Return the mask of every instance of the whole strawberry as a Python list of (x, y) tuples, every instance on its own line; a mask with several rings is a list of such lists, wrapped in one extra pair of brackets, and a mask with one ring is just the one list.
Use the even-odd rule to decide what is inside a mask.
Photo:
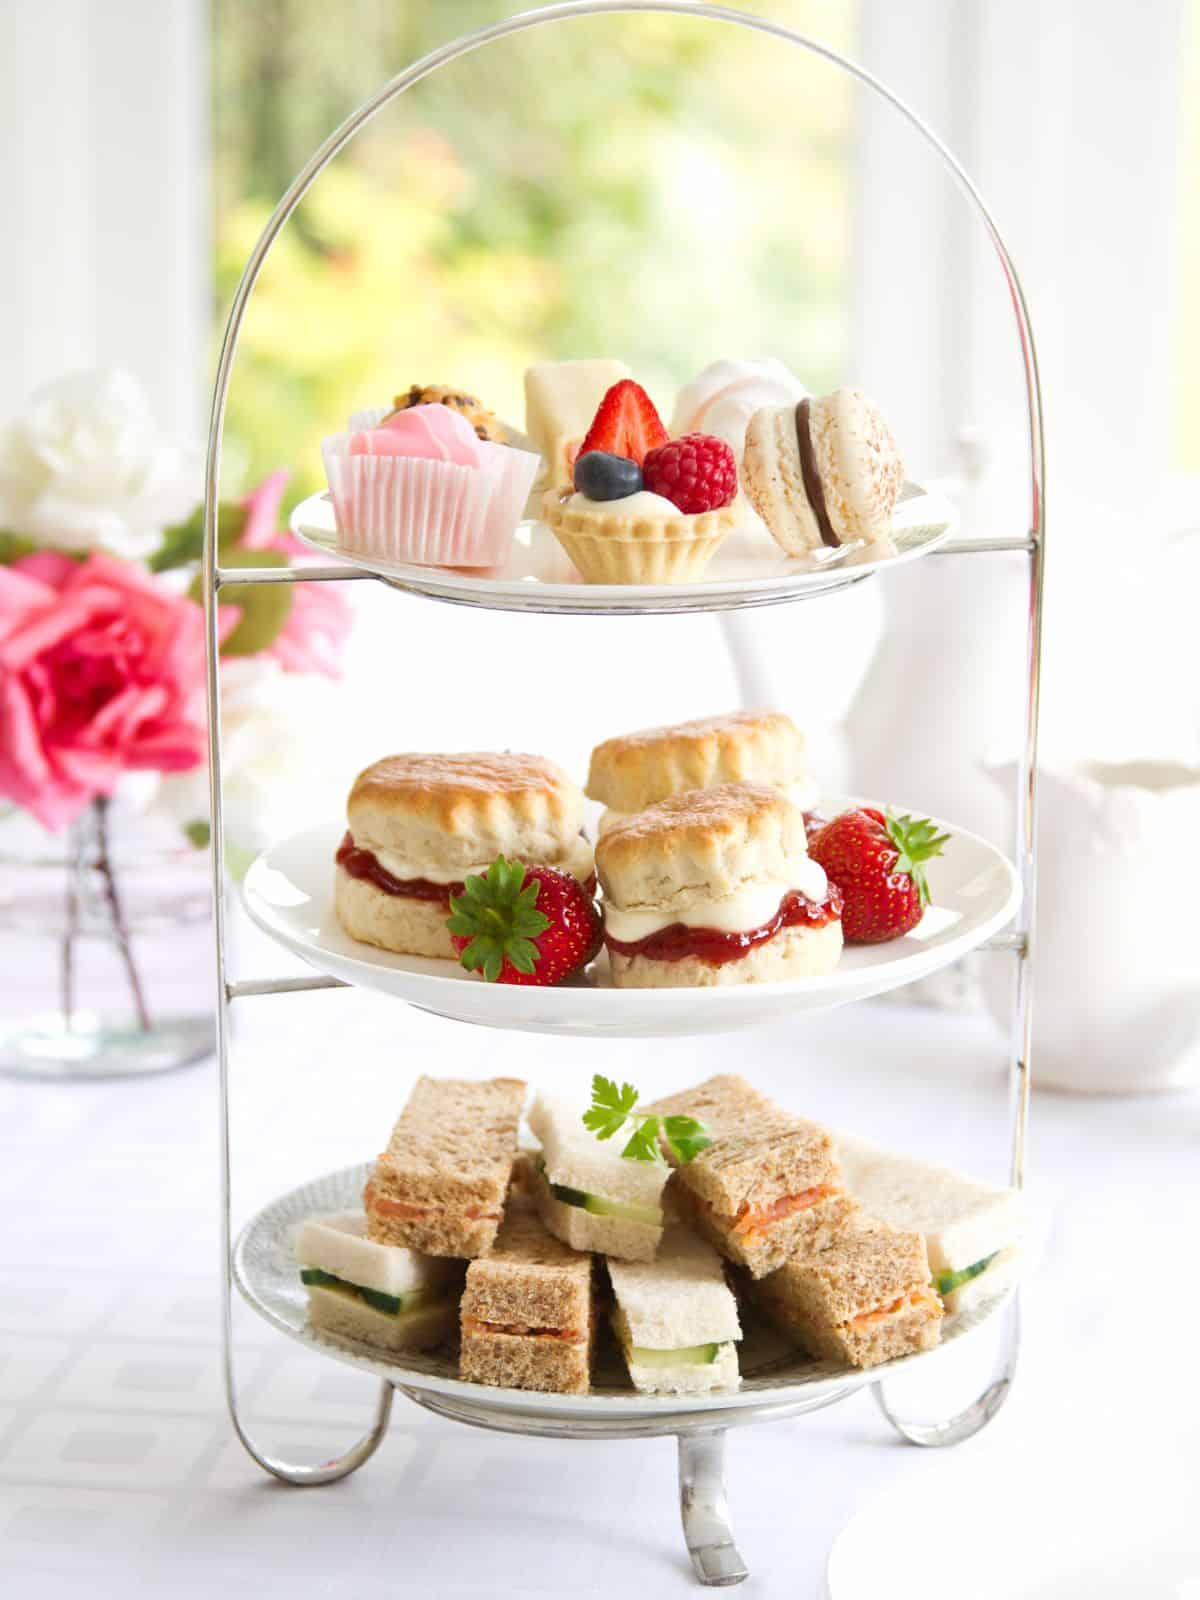
[(903, 936), (919, 923), (930, 896), (923, 863), (940, 854), (949, 834), (938, 834), (932, 821), (905, 816), (897, 817), (867, 807), (846, 811), (827, 823), (809, 839), (809, 855), (818, 862), (843, 895), (842, 931), (847, 943), (882, 943)]
[(525, 866), (498, 856), (484, 875), (467, 877), (462, 895), (450, 898), (451, 915), (446, 924), (462, 965), (469, 971), (481, 971), (487, 982), (540, 986), (555, 985), (580, 969), (599, 952), (602, 930), (600, 914), (590, 895), (572, 875), (544, 865)]
[(737, 493), (737, 469), (732, 450), (724, 441), (713, 436), (695, 433), (660, 445), (647, 453), (642, 464), (644, 488), (671, 501), (684, 514), (694, 514), (722, 508), (732, 503)]

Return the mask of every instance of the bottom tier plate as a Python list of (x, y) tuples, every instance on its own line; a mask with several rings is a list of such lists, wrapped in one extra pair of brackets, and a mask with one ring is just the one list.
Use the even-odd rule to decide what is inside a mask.
[(1010, 1297), (1003, 1293), (962, 1314), (946, 1317), (941, 1346), (864, 1371), (833, 1363), (809, 1361), (772, 1328), (749, 1326), (739, 1350), (743, 1386), (737, 1391), (697, 1396), (650, 1396), (632, 1391), (617, 1353), (605, 1339), (598, 1347), (592, 1391), (586, 1395), (549, 1394), (477, 1385), (459, 1380), (455, 1352), (449, 1349), (389, 1356), (357, 1342), (335, 1340), (312, 1329), (307, 1322), (306, 1298), (290, 1243), (296, 1224), (310, 1216), (359, 1207), (367, 1168), (358, 1165), (314, 1180), (269, 1203), (247, 1224), (234, 1246), (234, 1280), (246, 1301), (281, 1332), (348, 1365), (406, 1388), (452, 1397), (516, 1414), (604, 1419), (714, 1411), (797, 1403), (814, 1409), (866, 1384), (936, 1358), (942, 1350), (991, 1321)]

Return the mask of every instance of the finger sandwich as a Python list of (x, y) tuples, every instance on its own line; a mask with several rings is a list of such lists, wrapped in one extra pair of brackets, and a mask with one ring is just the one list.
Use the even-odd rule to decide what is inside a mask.
[(777, 1325), (790, 1334), (809, 1355), (864, 1368), (935, 1346), (940, 1341), (943, 1307), (929, 1281), (929, 1263), (921, 1234), (896, 1232), (874, 1223), (864, 1227), (845, 1229), (827, 1249), (802, 1252), (753, 1285), (752, 1295)]
[(798, 1252), (816, 1252), (834, 1242), (858, 1209), (845, 1188), (831, 1135), (821, 1126), (783, 1110), (737, 1075), (717, 1075), (697, 1087), (666, 1098), (643, 1108), (660, 1116), (685, 1115), (701, 1120), (713, 1142), (676, 1170), (670, 1186), (675, 1197), (724, 1257), (746, 1267), (752, 1277), (762, 1278)]
[(600, 1142), (582, 1123), (582, 1108), (567, 1098), (542, 1094), (536, 1100), (527, 1121), (541, 1142), (541, 1154), (535, 1161), (533, 1194), (538, 1211), (548, 1231), (577, 1250), (594, 1250), (628, 1261), (652, 1261), (663, 1233), (663, 1190), (670, 1170), (664, 1163), (622, 1159), (622, 1140)]
[(500, 1224), (517, 1146), (517, 1132), (526, 1090), (524, 1081), (502, 1078), (483, 1081), (423, 1078), (419, 1078), (393, 1131), (387, 1149), (376, 1158), (363, 1192), (369, 1238), (377, 1243), (405, 1246), (431, 1255), (470, 1258), (485, 1254), (493, 1243)]
[(439, 1344), (455, 1330), (463, 1275), (460, 1262), (426, 1256), (402, 1247), (377, 1243), (368, 1238), (365, 1214), (351, 1211), (309, 1219), (296, 1230), (294, 1251), (307, 1292), (309, 1323), (319, 1331), (392, 1351), (423, 1350)]
[(962, 1312), (1009, 1288), (1019, 1274), (1021, 1250), (1018, 1242), (1024, 1228), (1024, 1203), (1019, 1190), (983, 1185), (955, 1171), (882, 1150), (869, 1142), (837, 1133), (836, 1142), (846, 1185), (868, 1214), (898, 1229), (915, 1231), (924, 1237), (934, 1286), (949, 1313)]
[(816, 802), (817, 790), (807, 770), (804, 736), (789, 717), (780, 712), (747, 710), (639, 731), (604, 741), (592, 751), (586, 795), (607, 807), (600, 820), (600, 831), (672, 795), (739, 781), (772, 785), (803, 810)]
[(606, 1260), (615, 1301), (613, 1324), (634, 1388), (646, 1393), (693, 1394), (739, 1387), (740, 1381), (736, 1346), (741, 1337), (736, 1301), (726, 1281), (722, 1262), (710, 1245), (686, 1229), (674, 1224), (667, 1230), (655, 1260), (644, 1262)]
[(829, 973), (836, 966), (842, 949), (841, 896), (808, 852), (803, 814), (778, 789), (758, 783), (734, 783), (673, 795), (610, 827), (596, 843), (596, 868), (604, 894), (605, 938), (614, 984), (619, 987), (707, 986), (801, 978)]
[(335, 909), (340, 924), (350, 937), (394, 952), (454, 960), (455, 953), (447, 927), (451, 897), (462, 895), (466, 876), (484, 873), (497, 856), (556, 867), (587, 883), (593, 874), (591, 848), (582, 834), (583, 794), (556, 765), (534, 754), (459, 753), (455, 754), (399, 754), (377, 761), (358, 775), (347, 799), (347, 831), (336, 854)]
[(593, 1340), (592, 1257), (575, 1252), (544, 1229), (538, 1219), (525, 1211), (508, 1215), (488, 1257), (470, 1262), (461, 1304), (460, 1376), (466, 1381), (512, 1388), (568, 1393), (586, 1393), (589, 1387), (590, 1353)]

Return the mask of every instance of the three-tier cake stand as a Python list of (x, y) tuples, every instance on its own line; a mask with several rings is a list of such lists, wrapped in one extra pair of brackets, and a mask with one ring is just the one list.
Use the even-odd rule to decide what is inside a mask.
[[(900, 1416), (889, 1387), (896, 1368), (936, 1358), (937, 1350), (866, 1374), (809, 1364), (799, 1371), (773, 1366), (732, 1395), (685, 1400), (624, 1394), (602, 1386), (589, 1396), (532, 1395), (459, 1383), (439, 1362), (403, 1356), (395, 1362), (307, 1338), (309, 1344), (380, 1377), (379, 1395), (370, 1429), (342, 1455), (316, 1465), (297, 1465), (256, 1445), (239, 1413), (232, 1331), (233, 1288), (284, 1332), (302, 1338), (302, 1301), (283, 1287), (285, 1230), (299, 1215), (351, 1202), (357, 1172), (316, 1181), (258, 1215), (235, 1243), (231, 1221), (230, 1006), (242, 998), (370, 983), (446, 1015), (486, 1021), (498, 991), (413, 970), (423, 964), (363, 960), (290, 936), (286, 925), (260, 913), (259, 923), (321, 970), (315, 976), (239, 981), (228, 973), (217, 604), (222, 585), (371, 580), (451, 602), (509, 610), (582, 612), (593, 615), (736, 609), (819, 597), (870, 575), (852, 564), (789, 581), (689, 585), (652, 594), (520, 583), (508, 586), (440, 581), (435, 573), (404, 575), (345, 564), (226, 569), (220, 565), (217, 532), (221, 451), (228, 389), (245, 311), (271, 246), (318, 175), (384, 107), (451, 61), (525, 30), (588, 15), (660, 12), (745, 28), (824, 59), (884, 100), (920, 135), (960, 184), (995, 249), (1011, 296), (1022, 357), (1028, 410), (1031, 493), (1028, 531), (1012, 537), (923, 541), (923, 552), (943, 560), (1019, 551), (1027, 557), (1030, 594), (1024, 734), (1016, 798), (1015, 867), (978, 840), (993, 889), (990, 915), (967, 918), (935, 946), (874, 972), (869, 964), (823, 992), (809, 981), (755, 987), (771, 1001), (755, 1016), (721, 1011), (731, 990), (690, 991), (686, 1015), (670, 991), (643, 991), (606, 1026), (593, 1024), (600, 992), (508, 990), (494, 1025), (553, 1032), (607, 1032), (611, 1037), (707, 1031), (882, 992), (978, 947), (1016, 963), (1011, 1044), (1011, 1182), (1023, 1185), (1030, 1077), (1032, 941), (1035, 875), (1035, 797), (1044, 542), (1043, 439), (1036, 355), (1024, 294), (997, 227), (968, 175), (930, 129), (878, 79), (825, 46), (769, 19), (693, 0), (570, 0), (516, 16), (446, 44), (391, 80), (327, 139), (282, 197), (245, 267), (229, 316), (215, 386), (207, 454), (203, 570), (208, 652), (207, 676), (215, 923), (223, 1247), (223, 1339), (225, 1388), (232, 1423), (247, 1452), (265, 1471), (290, 1484), (309, 1487), (341, 1479), (369, 1459), (385, 1435), (395, 1392), (446, 1418), (486, 1429), (569, 1439), (678, 1437), (682, 1529), (696, 1574), (705, 1586), (731, 1585), (748, 1576), (731, 1531), (724, 1490), (724, 1439), (727, 1428), (799, 1415), (836, 1402), (869, 1382), (885, 1417), (906, 1440), (925, 1447), (957, 1444), (982, 1428), (1000, 1409), (1013, 1379), (1020, 1336), (1016, 1295), (946, 1322), (948, 1339), (994, 1320), (1001, 1333), (994, 1368), (985, 1389), (959, 1414), (923, 1423)], [(528, 1003), (529, 995), (554, 996), (547, 1010)], [(316, 842), (296, 841), (303, 862)], [(977, 894), (981, 872), (970, 867), (971, 892)], [(326, 851), (320, 871), (332, 876)]]

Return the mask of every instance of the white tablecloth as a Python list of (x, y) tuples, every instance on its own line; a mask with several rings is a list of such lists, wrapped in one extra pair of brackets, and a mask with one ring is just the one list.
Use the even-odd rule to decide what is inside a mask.
[[(360, 1473), (325, 1489), (291, 1490), (263, 1476), (237, 1445), (223, 1412), (218, 1368), (215, 1072), (210, 1064), (153, 1080), (80, 1085), (0, 1083), (0, 1196), (8, 1223), (0, 1277), (0, 1589), (14, 1600), (75, 1596), (273, 1597), (695, 1594), (677, 1522), (674, 1441), (569, 1443), (508, 1438), (447, 1423), (399, 1399), (388, 1441)], [(517, 1075), (583, 1090), (595, 1069), (629, 1077), (650, 1096), (722, 1069), (739, 1069), (793, 1108), (896, 1145), (1000, 1178), (1007, 1158), (1003, 1044), (988, 1021), (879, 1003), (713, 1040), (582, 1042), (493, 1034), (442, 1022), (367, 993), (336, 992), (240, 1003), (236, 1062), (239, 1215), (305, 1177), (373, 1155), (417, 1072)], [(1037, 1095), (1030, 1156), (1044, 1245), (1026, 1297), (1026, 1349), (1015, 1394), (992, 1427), (954, 1456), (965, 1475), (1007, 1454), (1017, 1472), (1033, 1451), (1110, 1449), (1115, 1472), (1196, 1473), (1193, 1352), (1197, 1322), (1196, 1184), (1200, 1099), (1181, 1095), (1114, 1102)], [(830, 1543), (852, 1514), (901, 1476), (937, 1470), (938, 1454), (900, 1445), (865, 1392), (810, 1417), (732, 1432), (729, 1443), (731, 1512), (757, 1595), (818, 1597)], [(363, 1426), (375, 1391), (365, 1379), (286, 1341), (241, 1308), (241, 1376), (246, 1408), (268, 1445), (315, 1460), (340, 1451)], [(936, 1380), (962, 1400), (989, 1364), (985, 1334)], [(938, 1522), (931, 1506), (928, 1545), (936, 1550)]]

